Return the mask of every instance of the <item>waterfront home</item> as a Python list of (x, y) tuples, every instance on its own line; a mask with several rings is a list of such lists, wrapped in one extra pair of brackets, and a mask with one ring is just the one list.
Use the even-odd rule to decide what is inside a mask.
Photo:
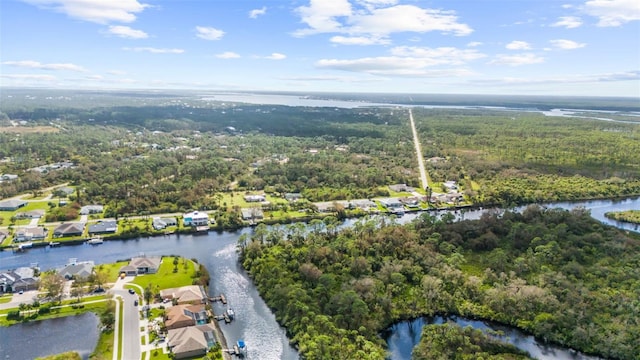
[(168, 346), (176, 359), (179, 359), (195, 357), (200, 357), (206, 354), (207, 350), (211, 347), (215, 345), (214, 328), (212, 324), (206, 324), (204, 325), (192, 326), (168, 330), (167, 340)]
[(124, 273), (128, 276), (133, 276), (145, 274), (152, 274), (156, 273), (162, 261), (162, 258), (158, 256), (148, 257), (135, 257), (131, 259), (128, 265), (124, 266), (120, 269), (120, 273)]
[(191, 326), (199, 325), (207, 323), (207, 313), (204, 304), (199, 304), (197, 305), (178, 305), (170, 307), (167, 311), (166, 315), (165, 326), (168, 330)]
[(189, 226), (195, 227), (200, 226), (209, 226), (209, 219), (208, 214), (201, 212), (195, 211), (190, 213), (185, 213), (183, 216), (183, 223), (184, 227)]
[(199, 304), (206, 303), (207, 299), (206, 293), (202, 286), (194, 285), (190, 285), (177, 288), (173, 288), (165, 289), (160, 291), (160, 297), (163, 299), (175, 300), (178, 304)]
[(42, 240), (46, 238), (48, 231), (45, 227), (28, 227), (26, 228), (22, 228), (16, 231), (15, 235), (14, 242), (19, 242), (37, 240)]
[(80, 236), (84, 233), (85, 223), (64, 223), (59, 225), (54, 229), (53, 234), (54, 237), (76, 236)]
[(241, 208), (241, 213), (242, 219), (247, 221), (256, 220), (260, 220), (264, 218), (264, 214), (262, 210), (259, 208), (243, 208), (242, 210)]
[(152, 221), (152, 225), (155, 230), (160, 230), (164, 229), (169, 226), (177, 226), (177, 219), (174, 217), (168, 217), (162, 218), (158, 217), (154, 217)]
[(113, 220), (99, 220), (97, 223), (89, 225), (88, 232), (90, 234), (99, 234), (112, 233), (116, 233), (118, 228), (117, 221)]
[(0, 201), (0, 211), (14, 211), (22, 207), (27, 206), (28, 202), (22, 200), (14, 199), (9, 199), (11, 200)]

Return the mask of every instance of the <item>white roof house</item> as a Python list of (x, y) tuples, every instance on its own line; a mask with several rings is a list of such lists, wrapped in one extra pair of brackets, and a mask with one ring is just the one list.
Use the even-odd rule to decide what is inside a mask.
[(208, 225), (209, 223), (209, 215), (203, 212), (193, 211), (195, 212), (185, 213), (183, 216), (183, 222), (184, 226), (201, 226)]

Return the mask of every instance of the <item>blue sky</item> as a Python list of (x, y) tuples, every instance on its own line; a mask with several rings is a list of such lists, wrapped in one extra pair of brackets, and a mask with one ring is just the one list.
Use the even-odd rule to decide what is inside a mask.
[(269, 1), (235, 0), (1, 0), (0, 5), (0, 85), (72, 88), (93, 88), (247, 90), (431, 93), (617, 96), (640, 97), (640, 1), (636, 0), (424, 0), (287, 0)]

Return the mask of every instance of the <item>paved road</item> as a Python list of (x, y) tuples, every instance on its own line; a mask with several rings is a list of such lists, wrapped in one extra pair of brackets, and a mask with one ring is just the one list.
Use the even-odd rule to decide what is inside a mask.
[(411, 109), (409, 110), (410, 123), (413, 135), (413, 138), (415, 146), (419, 169), (422, 189), (428, 189), (428, 183), (426, 171), (425, 169), (424, 158), (422, 153), (420, 144)]
[[(122, 335), (122, 341), (121, 345), (122, 353), (122, 359), (140, 359), (141, 355), (140, 326), (139, 316), (140, 302), (137, 307), (133, 304), (136, 300), (140, 301), (137, 295), (129, 294), (127, 290), (123, 288), (124, 283), (127, 282), (127, 278), (123, 280), (118, 280), (110, 292), (117, 296), (120, 296), (123, 300)], [(115, 353), (114, 358), (117, 356)]]

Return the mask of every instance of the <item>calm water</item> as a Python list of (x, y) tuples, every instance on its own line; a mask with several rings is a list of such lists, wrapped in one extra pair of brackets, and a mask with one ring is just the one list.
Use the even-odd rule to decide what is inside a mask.
[(75, 316), (19, 324), (9, 327), (0, 327), (0, 359), (15, 360), (29, 360), (39, 357), (71, 351), (76, 351), (86, 360), (95, 348), (99, 335), (99, 318), (91, 312)]
[[(71, 258), (76, 258), (80, 261), (93, 260), (96, 264), (113, 262), (130, 258), (141, 254), (152, 255), (177, 255), (196, 259), (207, 267), (211, 274), (210, 292), (213, 296), (223, 292), (236, 313), (236, 321), (230, 324), (221, 323), (222, 330), (229, 344), (233, 344), (237, 339), (244, 339), (249, 349), (248, 359), (268, 360), (273, 359), (299, 359), (297, 351), (289, 345), (284, 329), (276, 322), (273, 314), (260, 297), (254, 285), (238, 263), (235, 246), (240, 234), (252, 232), (252, 228), (246, 228), (236, 232), (212, 232), (202, 235), (176, 235), (120, 241), (108, 241), (98, 246), (82, 245), (53, 248), (35, 248), (23, 253), (0, 252), (0, 270), (11, 269), (36, 263), (44, 270), (64, 265)], [(544, 206), (553, 207), (572, 208), (580, 206), (590, 209), (595, 219), (632, 231), (639, 231), (637, 226), (610, 221), (602, 215), (608, 211), (640, 209), (640, 198), (616, 201), (604, 200), (583, 202), (547, 204)], [(456, 211), (456, 217), (466, 219), (477, 218), (486, 210)], [(57, 341), (66, 343), (67, 348), (72, 349), (81, 337), (68, 337)], [(405, 223), (416, 217), (416, 214), (408, 214), (397, 220)], [(13, 332), (14, 326), (0, 331)], [(2, 345), (4, 350), (5, 335), (1, 335)], [(15, 336), (14, 339), (23, 339), (26, 337)], [(18, 341), (15, 346), (25, 346)], [(345, 224), (352, 224), (352, 219)]]
[(500, 331), (505, 335), (495, 337), (528, 352), (534, 358), (541, 360), (595, 360), (600, 358), (589, 356), (572, 351), (562, 347), (543, 343), (538, 341), (532, 336), (523, 333), (519, 330), (497, 324), (458, 317), (454, 317), (444, 318), (439, 316), (432, 318), (420, 318), (410, 321), (406, 321), (396, 324), (383, 333), (388, 344), (390, 355), (388, 360), (400, 360), (411, 359), (411, 353), (414, 347), (419, 343), (423, 326), (430, 324), (443, 324), (444, 322), (451, 321), (463, 327), (469, 326), (484, 331)]

